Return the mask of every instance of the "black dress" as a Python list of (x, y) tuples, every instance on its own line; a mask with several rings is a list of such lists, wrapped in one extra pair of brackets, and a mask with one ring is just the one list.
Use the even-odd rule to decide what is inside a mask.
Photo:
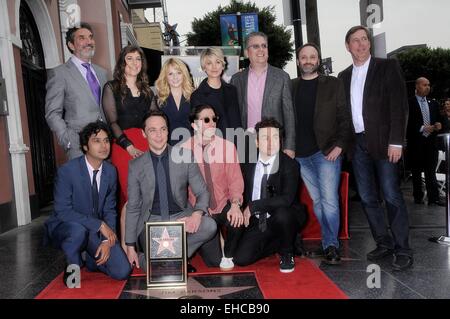
[[(189, 116), (191, 108), (190, 102), (186, 100), (184, 96), (181, 97), (180, 105), (179, 110), (171, 93), (163, 105), (161, 105), (160, 108), (167, 116), (169, 120), (169, 144), (174, 145), (183, 140), (191, 136), (192, 134), (191, 126), (189, 120)], [(177, 134), (177, 136), (172, 136), (172, 134), (175, 130), (180, 128), (187, 129), (183, 131), (185, 135), (181, 136)]]

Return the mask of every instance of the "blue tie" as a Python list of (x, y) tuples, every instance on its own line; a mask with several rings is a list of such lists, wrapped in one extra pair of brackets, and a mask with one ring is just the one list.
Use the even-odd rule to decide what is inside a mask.
[(93, 208), (93, 212), (94, 216), (98, 216), (98, 212), (99, 196), (97, 183), (96, 176), (99, 171), (100, 170), (94, 170), (93, 173), (93, 179), (91, 188), (92, 194)]

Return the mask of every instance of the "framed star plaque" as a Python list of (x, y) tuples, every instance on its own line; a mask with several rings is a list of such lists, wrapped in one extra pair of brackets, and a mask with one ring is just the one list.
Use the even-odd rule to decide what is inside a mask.
[(166, 287), (185, 286), (187, 283), (187, 256), (186, 243), (185, 222), (146, 222), (147, 276), (147, 287), (160, 288)]

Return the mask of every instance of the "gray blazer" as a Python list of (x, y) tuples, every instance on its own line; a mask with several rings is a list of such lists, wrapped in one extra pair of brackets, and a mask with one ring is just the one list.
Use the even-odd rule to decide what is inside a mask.
[[(150, 216), (155, 190), (155, 176), (153, 164), (149, 151), (139, 157), (129, 162), (128, 183), (128, 200), (125, 227), (125, 243), (137, 243), (139, 234), (143, 231), (144, 227)], [(190, 216), (195, 211), (200, 210), (206, 213), (209, 203), (209, 195), (206, 184), (202, 176), (197, 163), (194, 162), (192, 152), (189, 150), (180, 148), (176, 146), (172, 147), (168, 145), (169, 157), (169, 172), (172, 195), (177, 205), (182, 208), (186, 216)], [(196, 198), (196, 203), (194, 208), (188, 201), (188, 186), (190, 186), (192, 191)], [(178, 153), (184, 155), (190, 160), (183, 162), (173, 162)]]
[[(101, 105), (98, 105), (93, 95), (87, 82), (82, 75), (73, 62), (70, 59), (68, 62), (48, 71), (48, 78), (46, 86), (47, 92), (45, 106), (45, 116), (48, 124), (52, 131), (56, 133), (59, 144), (63, 147), (70, 159), (82, 155), (79, 145), (79, 138), (78, 134), (84, 126), (91, 122), (98, 120), (106, 121)], [(107, 80), (106, 70), (94, 64), (92, 64), (102, 90)]]
[[(264, 117), (273, 117), (283, 125), (285, 130), (285, 135), (283, 149), (295, 150), (295, 118), (292, 101), (291, 88), (291, 83), (289, 75), (281, 69), (268, 65), (267, 76), (265, 84), (264, 94), (261, 115)], [(230, 82), (237, 88), (239, 106), (242, 120), (242, 124), (245, 129), (247, 128), (248, 109), (247, 100), (248, 75), (249, 70), (248, 68), (243, 71), (234, 74)]]

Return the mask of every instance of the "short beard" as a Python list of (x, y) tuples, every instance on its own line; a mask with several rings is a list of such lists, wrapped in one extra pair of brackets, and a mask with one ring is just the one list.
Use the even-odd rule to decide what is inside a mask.
[(300, 69), (302, 75), (308, 75), (313, 74), (317, 72), (318, 72), (320, 65), (319, 64), (315, 65), (312, 69), (305, 70), (304, 67), (301, 66)]

